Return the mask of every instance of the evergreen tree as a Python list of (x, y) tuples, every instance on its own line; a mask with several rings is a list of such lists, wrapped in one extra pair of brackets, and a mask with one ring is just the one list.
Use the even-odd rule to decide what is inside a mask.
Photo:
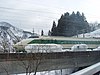
[[(58, 20), (58, 26), (57, 26), (57, 30), (56, 31), (57, 31), (57, 36), (66, 36), (66, 30), (69, 30), (69, 24), (71, 23), (69, 22), (70, 21), (70, 16), (69, 13), (67, 12), (63, 15), (63, 17)], [(69, 22), (69, 23), (68, 22)]]
[(63, 15), (61, 17), (58, 21), (58, 23), (57, 27), (54, 20), (53, 25), (51, 31), (51, 35), (54, 36), (69, 36), (67, 37), (72, 36), (83, 33), (83, 29), (84, 30), (84, 34), (85, 33), (90, 31), (90, 28), (88, 22), (87, 22), (85, 17), (83, 13), (82, 12), (82, 16), (79, 11), (77, 11), (76, 15), (73, 11), (71, 15), (67, 12)]
[(82, 17), (83, 21), (86, 21), (86, 16), (85, 18), (84, 13), (82, 13)]
[(48, 33), (48, 36), (51, 36), (51, 31), (49, 29)]
[(63, 18), (63, 14), (62, 13), (61, 18)]
[(79, 17), (81, 16), (81, 15), (79, 11), (78, 10), (76, 14), (78, 18)]
[(51, 31), (51, 35), (54, 36), (56, 35), (56, 25), (55, 21), (53, 21), (53, 25)]
[(71, 15), (70, 14), (71, 20), (73, 20), (74, 21), (76, 17), (76, 15), (74, 11), (73, 11)]
[(42, 29), (41, 34), (42, 37), (44, 35), (44, 31)]
[(70, 15), (67, 11), (64, 15), (66, 17), (68, 17)]

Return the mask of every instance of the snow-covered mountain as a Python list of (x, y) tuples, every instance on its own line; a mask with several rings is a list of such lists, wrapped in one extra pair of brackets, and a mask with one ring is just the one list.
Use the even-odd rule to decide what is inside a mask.
[[(0, 50), (2, 51), (2, 50), (8, 50), (13, 47), (12, 46), (15, 43), (19, 42), (20, 40), (30, 37), (31, 35), (33, 35), (31, 32), (25, 31), (24, 30), (14, 27), (14, 26), (6, 22), (0, 22)], [(10, 49), (13, 50), (13, 49)], [(9, 49), (8, 49), (9, 48)]]
[(23, 39), (31, 36), (33, 34), (31, 32), (25, 31), (16, 27), (15, 27), (12, 25), (6, 22), (0, 22), (0, 35), (3, 34), (3, 36), (11, 37), (9, 38), (12, 39), (18, 38)]

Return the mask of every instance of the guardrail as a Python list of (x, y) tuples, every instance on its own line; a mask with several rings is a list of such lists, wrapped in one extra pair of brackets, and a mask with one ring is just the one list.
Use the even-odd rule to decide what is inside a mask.
[(92, 75), (100, 71), (100, 62), (97, 63), (93, 65), (83, 69), (72, 74), (70, 75)]

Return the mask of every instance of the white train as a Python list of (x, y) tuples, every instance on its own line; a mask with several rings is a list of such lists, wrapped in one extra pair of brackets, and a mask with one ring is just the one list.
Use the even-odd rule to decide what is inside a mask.
[(27, 44), (29, 45), (25, 46), (25, 51), (28, 53), (38, 53), (38, 52), (42, 53), (55, 52), (61, 52), (62, 50), (62, 46), (61, 45), (53, 44)]
[(25, 39), (21, 41), (14, 45), (14, 47), (17, 49), (15, 50), (22, 51), (22, 50), (25, 51), (25, 46), (27, 46), (29, 44), (34, 44), (32, 45), (39, 44), (52, 44), (50, 45), (55, 44), (60, 45), (64, 48), (62, 49), (67, 49), (72, 47), (73, 45), (80, 44), (86, 44), (88, 47), (89, 48), (93, 49), (98, 47), (99, 45), (100, 47), (100, 39), (90, 38), (80, 38), (66, 37), (41, 37), (37, 38), (33, 38)]

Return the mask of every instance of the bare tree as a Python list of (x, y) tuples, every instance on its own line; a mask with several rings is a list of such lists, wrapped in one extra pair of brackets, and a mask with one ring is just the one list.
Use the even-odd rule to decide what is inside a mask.
[[(40, 48), (38, 48), (39, 49), (38, 52), (35, 53), (25, 53), (25, 54), (23, 53), (24, 56), (23, 57), (20, 57), (21, 53), (17, 54), (17, 56), (16, 56), (17, 58), (16, 59), (17, 61), (15, 61), (13, 62), (13, 61), (10, 61), (10, 63), (8, 62), (8, 60), (7, 61), (8, 63), (7, 63), (7, 65), (4, 65), (4, 64), (0, 64), (0, 66), (2, 66), (2, 69), (6, 72), (7, 75), (10, 75), (10, 73), (9, 73), (10, 71), (13, 70), (14, 67), (14, 71), (17, 71), (18, 70), (18, 68), (21, 68), (25, 72), (26, 75), (32, 75), (33, 74), (33, 75), (36, 75), (36, 73), (39, 71), (38, 69), (39, 69), (42, 62), (42, 60), (45, 60), (43, 52), (47, 53), (48, 51), (41, 51)], [(17, 67), (16, 66), (13, 67), (13, 66), (11, 66), (11, 62), (13, 65), (17, 65)], [(43, 50), (45, 48), (45, 45), (42, 46), (41, 47), (43, 47)], [(9, 59), (10, 57), (7, 56), (7, 59)], [(8, 69), (10, 67), (12, 68), (10, 70)], [(49, 50), (48, 48), (50, 47), (47, 48)], [(18, 66), (20, 66), (18, 67)], [(8, 66), (7, 66), (8, 65)], [(10, 65), (10, 66), (9, 65)], [(5, 67), (6, 66), (6, 67)]]
[[(10, 75), (9, 70), (8, 72), (9, 63), (8, 65), (6, 61), (5, 63), (0, 63), (0, 65), (2, 69), (2, 73), (5, 73), (6, 75)], [(5, 64), (5, 65), (4, 66), (4, 64)]]
[[(35, 54), (31, 53), (30, 53), (25, 54), (29, 56), (28, 58), (26, 55), (27, 60), (25, 61), (26, 60), (21, 60), (20, 58), (21, 63), (19, 63), (17, 64), (23, 67), (24, 70), (25, 68), (25, 71), (26, 75), (30, 75), (30, 74), (36, 75), (36, 74), (38, 70), (38, 68), (41, 63), (42, 57), (43, 59), (42, 53), (33, 53)], [(34, 73), (35, 74), (33, 74), (33, 73)]]

